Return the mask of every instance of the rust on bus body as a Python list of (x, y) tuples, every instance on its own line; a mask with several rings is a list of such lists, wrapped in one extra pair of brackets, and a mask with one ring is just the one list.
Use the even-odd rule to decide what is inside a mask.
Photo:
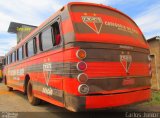
[[(8, 63), (10, 54), (14, 53), (18, 49), (23, 45), (23, 59), (6, 65), (4, 71), (4, 75), (7, 86), (25, 92), (26, 90), (26, 79), (30, 79), (32, 82), (34, 97), (37, 98), (42, 99), (51, 103), (68, 109), (74, 111), (121, 106), (149, 100), (151, 92), (150, 89), (150, 79), (151, 77), (149, 65), (150, 61), (148, 59), (149, 52), (148, 45), (141, 31), (133, 20), (121, 12), (113, 8), (107, 6), (96, 4), (75, 2), (69, 3), (44, 22), (24, 39), (12, 50), (6, 55), (6, 62)], [(61, 42), (57, 45), (54, 45), (51, 49), (44, 51), (41, 50), (41, 34), (48, 27), (52, 27), (55, 21), (58, 21), (59, 25)], [(26, 43), (34, 37), (36, 38), (36, 46), (37, 53), (30, 57), (26, 57)], [(86, 56), (85, 58), (81, 59), (77, 57), (77, 51), (81, 49), (85, 50)], [(79, 78), (83, 80), (80, 76), (83, 72), (85, 76), (85, 82), (81, 82)], [(85, 62), (80, 64), (79, 62)], [(84, 70), (79, 70), (84, 68)]]

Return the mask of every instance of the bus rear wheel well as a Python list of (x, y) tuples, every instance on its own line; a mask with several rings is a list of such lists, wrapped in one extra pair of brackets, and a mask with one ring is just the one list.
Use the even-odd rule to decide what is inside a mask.
[(27, 92), (27, 86), (30, 79), (29, 75), (28, 74), (25, 76), (24, 89), (24, 93), (26, 96)]

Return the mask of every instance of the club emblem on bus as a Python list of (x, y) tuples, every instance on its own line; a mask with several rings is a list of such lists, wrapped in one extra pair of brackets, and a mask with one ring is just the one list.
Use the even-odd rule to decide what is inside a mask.
[(47, 87), (49, 82), (52, 69), (52, 64), (50, 63), (46, 63), (44, 64), (43, 65), (43, 72), (45, 80), (45, 81), (47, 85)]
[(127, 73), (128, 73), (132, 60), (132, 56), (130, 55), (120, 55), (120, 61), (126, 72)]
[(88, 26), (94, 31), (98, 34), (100, 33), (103, 23), (101, 18), (100, 17), (92, 16), (82, 16), (82, 19), (84, 23)]

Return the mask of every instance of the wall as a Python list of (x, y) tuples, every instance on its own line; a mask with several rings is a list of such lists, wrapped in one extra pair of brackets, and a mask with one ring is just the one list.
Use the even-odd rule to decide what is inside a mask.
[(160, 69), (159, 71), (160, 67), (160, 61), (159, 63), (160, 58), (160, 54), (159, 50), (160, 46), (159, 40), (152, 40), (148, 42), (150, 47), (150, 51), (152, 60), (151, 62), (152, 70), (152, 81), (151, 79), (152, 85), (152, 89), (157, 90), (159, 90), (160, 88), (160, 78), (159, 80), (160, 74)]

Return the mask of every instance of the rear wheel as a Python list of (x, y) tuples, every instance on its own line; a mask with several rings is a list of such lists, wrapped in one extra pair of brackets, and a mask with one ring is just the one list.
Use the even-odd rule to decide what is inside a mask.
[(40, 104), (41, 100), (35, 97), (34, 96), (33, 91), (33, 87), (30, 79), (27, 86), (27, 96), (30, 103), (30, 104), (35, 105), (36, 105)]
[(13, 88), (8, 86), (7, 87), (8, 91), (13, 91)]

